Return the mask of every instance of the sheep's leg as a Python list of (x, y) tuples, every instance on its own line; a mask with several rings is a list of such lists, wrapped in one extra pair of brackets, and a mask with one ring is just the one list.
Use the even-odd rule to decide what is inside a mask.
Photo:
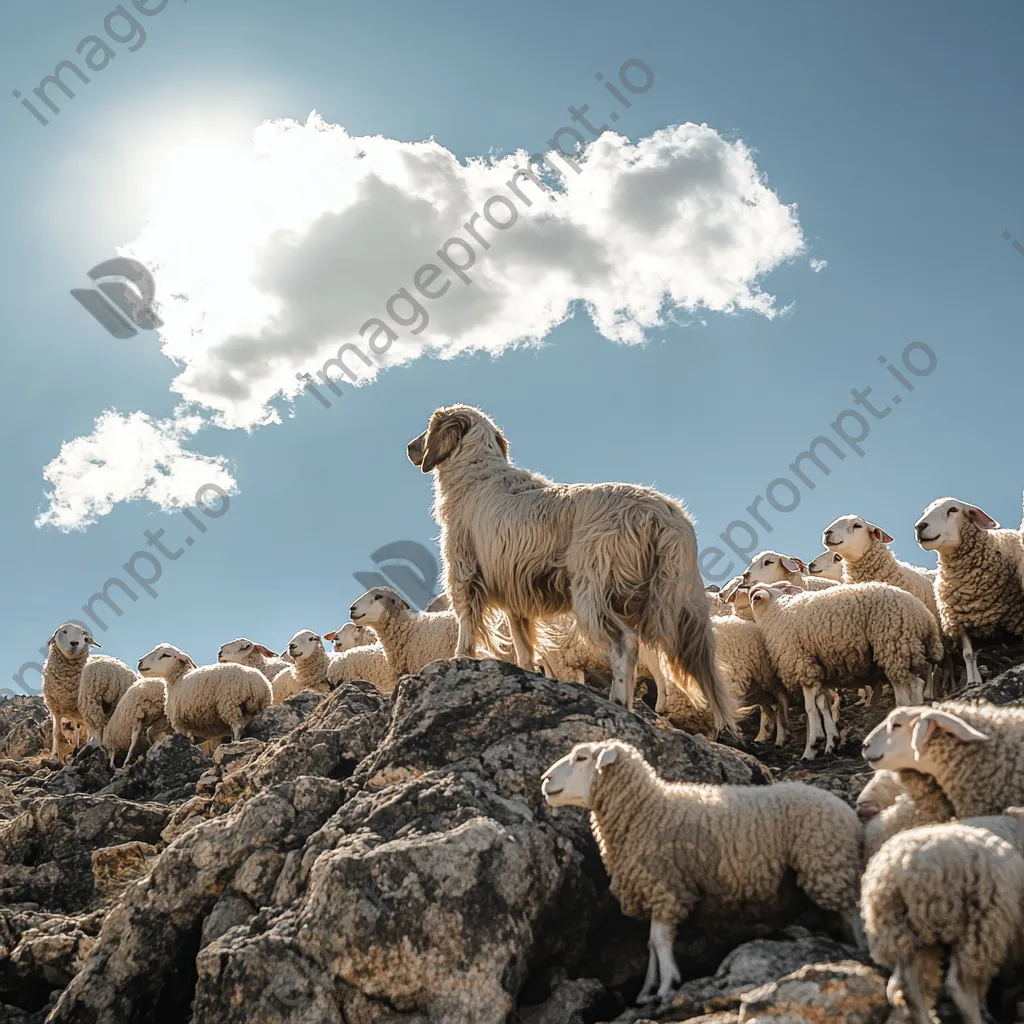
[(640, 992), (636, 1001), (639, 1006), (652, 1001), (657, 987), (659, 978), (658, 969), (658, 958), (653, 943), (648, 941), (649, 957), (648, 966), (643, 987)]
[(509, 616), (508, 620), (517, 664), (519, 668), (531, 671), (536, 671), (536, 666), (534, 654), (535, 648), (532, 623), (529, 619)]
[(971, 685), (982, 682), (982, 678), (980, 672), (977, 661), (977, 657), (970, 639), (965, 633), (962, 639), (962, 651), (967, 673), (967, 685)]
[(878, 695), (880, 691), (880, 687), (876, 686), (868, 686), (865, 688), (867, 691), (867, 697), (866, 706), (870, 708), (875, 706), (877, 701)]
[(612, 671), (611, 700), (631, 709), (633, 704), (639, 644), (639, 636), (635, 630), (626, 628), (611, 643), (609, 653)]
[(936, 670), (931, 666), (929, 666), (927, 673), (922, 696), (922, 700), (928, 700), (930, 701), (935, 699), (935, 682)]
[(667, 709), (667, 697), (669, 684), (662, 670), (660, 660), (656, 653), (651, 660), (650, 671), (655, 681), (657, 692), (655, 711), (659, 714), (663, 714)]
[(919, 981), (914, 966), (901, 961), (896, 967), (887, 986), (887, 995), (891, 1006), (897, 1005), (895, 997), (897, 992), (902, 993), (903, 1000), (915, 1024), (932, 1024), (932, 1019), (920, 987)]
[(766, 741), (771, 727), (771, 711), (763, 704), (759, 707), (760, 713), (760, 726), (759, 731), (754, 739), (754, 743), (762, 743)]
[(984, 1024), (984, 1018), (982, 1014), (982, 1001), (988, 985), (976, 978), (965, 979), (961, 961), (961, 950), (951, 956), (950, 966), (946, 979), (946, 990), (959, 1010), (966, 1024)]
[(776, 734), (775, 747), (782, 747), (786, 743), (789, 726), (789, 707), (787, 694), (783, 691), (777, 695), (776, 716)]
[(132, 754), (141, 736), (142, 730), (142, 722), (138, 721), (134, 727), (131, 735), (131, 739), (127, 754), (124, 761), (124, 766), (127, 766), (131, 760)]
[(892, 682), (891, 684), (894, 694), (896, 706), (909, 706), (914, 703), (912, 687), (907, 682)]
[(242, 734), (246, 726), (245, 721), (238, 721), (231, 724), (231, 732), (233, 741), (238, 743), (242, 738)]
[(913, 681), (911, 685), (911, 697), (912, 703), (916, 706), (921, 705), (925, 699), (934, 699), (934, 693), (932, 675), (931, 669), (929, 669), (927, 682), (919, 677), (913, 676)]
[(801, 759), (808, 760), (814, 759), (814, 749), (817, 742), (820, 738), (820, 725), (819, 714), (816, 702), (817, 687), (806, 685), (802, 687), (807, 721), (807, 731), (805, 748)]
[(52, 734), (51, 753), (52, 757), (59, 759), (59, 748), (58, 744), (60, 735), (62, 731), (62, 724), (59, 716), (51, 711), (52, 725)]
[(815, 703), (820, 715), (824, 728), (826, 739), (824, 754), (827, 755), (832, 753), (839, 736), (833, 716), (835, 704), (834, 700), (830, 698), (828, 691), (819, 690), (815, 698)]
[(673, 946), (675, 931), (675, 925), (651, 919), (650, 941), (657, 955), (660, 983), (657, 993), (659, 999), (665, 999), (681, 982), (681, 975), (674, 957)]

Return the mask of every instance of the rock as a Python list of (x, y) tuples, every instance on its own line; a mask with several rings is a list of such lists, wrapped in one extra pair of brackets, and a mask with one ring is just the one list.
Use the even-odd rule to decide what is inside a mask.
[[(564, 963), (569, 974), (586, 965), (589, 929), (617, 928), (635, 938), (630, 957), (644, 969), (646, 928), (634, 928), (617, 912), (584, 812), (547, 809), (538, 790), (541, 773), (577, 740), (616, 735), (638, 744), (668, 778), (765, 784), (770, 776), (756, 760), (704, 740), (657, 727), (649, 711), (633, 714), (580, 687), (556, 683), (502, 662), (439, 662), (404, 680), (386, 704), (368, 685), (344, 684), (326, 698), (305, 722), (220, 783), (232, 792), (232, 806), (176, 835), (147, 878), (129, 888), (108, 917), (87, 965), (62, 994), (50, 1023), (113, 1024), (154, 1014), (174, 1020), (193, 997), (192, 1022), (228, 1024), (256, 1019), (505, 1024), (534, 964)], [(172, 979), (186, 976), (198, 970), (194, 991), (183, 991)], [(246, 922), (243, 898), (256, 912)]]
[(883, 1024), (890, 1012), (886, 994), (886, 980), (878, 970), (853, 961), (844, 961), (836, 963), (819, 963), (802, 967), (783, 978), (744, 995), (739, 1019), (742, 1024), (817, 1024), (825, 1020), (832, 1024)]
[(99, 791), (103, 795), (109, 794), (131, 800), (141, 800), (159, 803), (180, 803), (195, 795), (197, 780), (214, 764), (198, 747), (181, 734), (175, 734), (167, 739), (158, 741), (126, 768), (122, 768), (112, 782)]
[(50, 795), (64, 795), (81, 792), (96, 793), (108, 784), (114, 777), (114, 770), (110, 768), (108, 757), (98, 745), (82, 747), (41, 786), (42, 791)]
[(1024, 666), (1018, 665), (989, 680), (966, 689), (956, 695), (955, 699), (968, 701), (982, 700), (1001, 705), (1020, 706), (1024, 705)]
[(94, 881), (104, 900), (108, 901), (120, 894), (128, 883), (148, 872), (159, 854), (158, 849), (153, 845), (136, 841), (103, 847), (91, 854)]
[(591, 978), (568, 980), (563, 976), (554, 982), (549, 998), (539, 1006), (521, 1008), (518, 1013), (519, 1024), (587, 1024), (599, 1010), (601, 1006), (609, 1001), (609, 995), (602, 981)]
[(19, 760), (47, 753), (50, 748), (50, 715), (41, 696), (16, 696), (12, 697), (0, 697), (0, 758)]
[(254, 738), (246, 738), (237, 742), (223, 743), (214, 750), (213, 760), (215, 764), (225, 769), (235, 770), (245, 765), (264, 749), (266, 743)]
[(264, 742), (282, 736), (296, 728), (312, 714), (327, 695), (309, 690), (303, 690), (289, 698), (279, 705), (274, 705), (265, 709), (253, 719), (246, 731), (246, 736)]

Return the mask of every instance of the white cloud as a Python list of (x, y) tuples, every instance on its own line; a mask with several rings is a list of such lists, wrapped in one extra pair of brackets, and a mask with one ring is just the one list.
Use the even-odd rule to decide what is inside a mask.
[(828, 266), (828, 262), (826, 260), (813, 258), (808, 261), (812, 271), (816, 273), (820, 272)]
[[(482, 348), (496, 354), (519, 342), (538, 342), (582, 301), (601, 335), (620, 342), (639, 342), (674, 309), (776, 313), (774, 299), (757, 285), (762, 275), (804, 249), (796, 213), (765, 185), (748, 149), (705, 126), (688, 124), (659, 131), (635, 144), (610, 132), (591, 144), (561, 194), (544, 194), (530, 181), (519, 182), (532, 207), (515, 198), (505, 184), (527, 161), (526, 153), (462, 162), (435, 141), (408, 143), (378, 136), (357, 138), (313, 113), (304, 125), (290, 119), (264, 123), (254, 133), (252, 151), (225, 165), (222, 156), (176, 175), (174, 185), (135, 243), (121, 250), (150, 266), (156, 276), (164, 352), (184, 368), (171, 387), (189, 401), (214, 411), (219, 425), (245, 428), (277, 417), (264, 404), (278, 392), (297, 393), (296, 372), (317, 370), (347, 341), (368, 349), (358, 330), (372, 316), (387, 320), (400, 336), (378, 363), (395, 366), (430, 352), (445, 357)], [(427, 287), (451, 286), (438, 299), (419, 296), (412, 276), (453, 235), (465, 239), (476, 251), (469, 285), (448, 271)], [(492, 195), (505, 195), (517, 210), (518, 220), (503, 232), (477, 216), (474, 225), (489, 247), (475, 241), (463, 225)], [(422, 304), (430, 323), (417, 335), (388, 318), (387, 301), (403, 286)], [(414, 316), (410, 304), (399, 298), (393, 305), (399, 317)], [(368, 378), (377, 373), (354, 356), (348, 362)], [(499, 202), (490, 211), (496, 219), (512, 217), (511, 209)]]
[[(565, 170), (565, 187), (551, 192), (521, 178), (519, 199), (505, 184), (529, 161), (526, 153), (461, 161), (436, 141), (409, 143), (378, 136), (356, 138), (313, 113), (304, 124), (289, 119), (262, 123), (245, 153), (227, 153), (215, 143), (176, 154), (142, 234), (118, 252), (141, 260), (155, 275), (162, 350), (181, 370), (170, 385), (193, 410), (209, 412), (218, 427), (245, 428), (280, 420), (268, 400), (300, 391), (299, 373), (317, 373), (344, 343), (356, 343), (372, 366), (351, 353), (345, 362), (361, 385), (372, 381), (380, 367), (400, 365), (428, 353), (444, 358), (482, 349), (497, 355), (513, 344), (538, 344), (581, 303), (601, 335), (618, 343), (641, 343), (647, 332), (688, 314), (748, 310), (770, 317), (781, 311), (759, 283), (767, 271), (805, 252), (796, 212), (766, 186), (747, 146), (691, 123), (663, 129), (635, 143), (606, 132), (578, 157), (580, 173), (551, 156)], [(36, 521), (68, 529), (85, 526), (123, 500), (144, 497), (163, 505), (172, 494), (180, 499), (208, 478), (226, 487), (231, 480), (221, 461), (181, 450), (182, 427), (138, 413), (126, 418), (105, 412), (94, 434), (66, 443), (45, 474), (55, 486), (50, 509)], [(473, 248), (468, 284), (452, 271), (421, 283), (445, 294), (425, 299), (413, 283), (418, 267), (442, 263), (435, 252), (455, 236)], [(398, 333), (386, 353), (374, 356), (358, 329), (376, 316)], [(492, 196), (491, 217), (515, 222), (502, 231), (480, 216)], [(131, 440), (129, 455), (107, 443), (116, 436)], [(468, 260), (470, 254), (455, 244), (451, 258)], [(465, 226), (468, 220), (484, 242), (477, 241)]]
[[(230, 494), (237, 489), (224, 458), (197, 454), (181, 447), (182, 439), (194, 433), (203, 425), (200, 417), (179, 415), (169, 420), (154, 420), (142, 411), (124, 416), (110, 409), (99, 416), (92, 434), (63, 443), (60, 454), (44, 468), (44, 476), (54, 489), (47, 494), (50, 507), (35, 520), (37, 526), (52, 525), (64, 531), (83, 528), (110, 512), (116, 503), (144, 498), (168, 510), (178, 505), (196, 505), (198, 491), (210, 483)], [(200, 495), (200, 499), (211, 505), (220, 505), (215, 491)]]

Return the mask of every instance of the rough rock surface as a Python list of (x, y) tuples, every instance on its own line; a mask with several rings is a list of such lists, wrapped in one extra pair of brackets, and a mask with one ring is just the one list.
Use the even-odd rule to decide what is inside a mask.
[[(851, 803), (869, 776), (858, 745), (892, 704), (884, 693), (874, 708), (843, 707), (839, 756), (800, 763), (801, 736), (781, 751), (749, 747), (744, 751), (679, 731), (639, 701), (631, 714), (587, 686), (552, 682), (502, 662), (449, 661), (428, 666), (383, 699), (369, 683), (342, 684), (329, 695), (302, 693), (260, 714), (241, 742), (221, 744), (210, 758), (180, 735), (157, 743), (127, 767), (111, 771), (100, 751), (85, 749), (62, 767), (48, 759), (48, 719), (39, 699), (0, 700), (0, 1022), (102, 1024), (264, 1024), (638, 1024), (668, 1021), (720, 1024), (760, 1021), (871, 1024), (904, 1020), (885, 1000), (886, 973), (805, 916), (781, 931), (751, 922), (690, 920), (679, 929), (676, 952), (685, 982), (665, 1003), (634, 1007), (647, 963), (647, 923), (625, 918), (608, 891), (608, 880), (582, 809), (547, 809), (540, 796), (539, 775), (576, 742), (616, 735), (638, 746), (666, 779), (761, 785), (788, 778), (824, 787)], [(1014, 668), (967, 695), (1001, 703), (1024, 702), (1024, 670)]]

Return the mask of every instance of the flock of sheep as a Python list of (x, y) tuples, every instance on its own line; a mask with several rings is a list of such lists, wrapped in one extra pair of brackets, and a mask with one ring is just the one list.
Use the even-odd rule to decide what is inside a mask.
[[(1024, 635), (1024, 531), (1005, 530), (977, 507), (950, 498), (934, 501), (914, 527), (920, 547), (938, 552), (938, 570), (920, 569), (894, 559), (885, 530), (855, 515), (838, 518), (822, 534), (827, 551), (808, 563), (777, 552), (762, 552), (718, 593), (699, 579), (694, 524), (682, 504), (650, 488), (625, 484), (559, 484), (510, 464), (508, 440), (483, 411), (459, 404), (435, 411), (426, 430), (406, 446), (410, 461), (433, 478), (447, 593), (425, 612), (417, 612), (390, 587), (373, 588), (350, 605), (350, 621), (333, 633), (297, 632), (282, 655), (242, 637), (220, 647), (217, 664), (198, 666), (179, 648), (162, 643), (139, 660), (137, 673), (116, 659), (90, 653), (97, 641), (81, 626), (66, 622), (51, 635), (42, 691), (52, 717), (54, 757), (82, 743), (102, 745), (111, 762), (174, 732), (214, 745), (227, 736), (239, 739), (255, 714), (305, 689), (326, 692), (343, 681), (369, 680), (384, 693), (431, 661), (454, 657), (497, 657), (563, 681), (583, 683), (590, 672), (610, 679), (610, 698), (630, 708), (639, 675), (654, 681), (659, 713), (681, 699), (708, 716), (708, 732), (737, 731), (740, 709), (761, 709), (759, 741), (787, 742), (790, 696), (802, 695), (807, 720), (806, 759), (823, 736), (827, 755), (837, 742), (838, 690), (855, 689), (871, 704), (881, 682), (893, 687), (897, 707), (864, 743), (864, 755), (877, 773), (858, 804), (866, 825), (840, 799), (801, 783), (749, 788), (665, 784), (635, 750), (621, 743), (581, 744), (547, 771), (542, 788), (548, 803), (585, 806), (624, 912), (651, 918), (650, 963), (641, 999), (666, 996), (680, 978), (671, 947), (676, 926), (698, 902), (713, 898), (747, 906), (773, 898), (790, 869), (812, 902), (843, 917), (853, 938), (867, 941), (874, 959), (893, 969), (889, 999), (906, 1001), (918, 1023), (927, 1022), (941, 986), (941, 946), (953, 948), (945, 986), (968, 1022), (978, 1022), (989, 981), (1024, 945), (1024, 813), (1013, 805), (1024, 804), (1024, 710), (923, 703), (955, 688), (953, 649), (962, 652), (968, 685), (981, 679), (973, 644), (1002, 633)], [(938, 892), (955, 901), (970, 881), (972, 898), (954, 908), (932, 938), (908, 944), (896, 936), (896, 924), (934, 911), (929, 898)], [(702, 856), (677, 855), (691, 839)], [(966, 881), (953, 877), (968, 861), (972, 866)], [(978, 878), (992, 890), (979, 900)]]

